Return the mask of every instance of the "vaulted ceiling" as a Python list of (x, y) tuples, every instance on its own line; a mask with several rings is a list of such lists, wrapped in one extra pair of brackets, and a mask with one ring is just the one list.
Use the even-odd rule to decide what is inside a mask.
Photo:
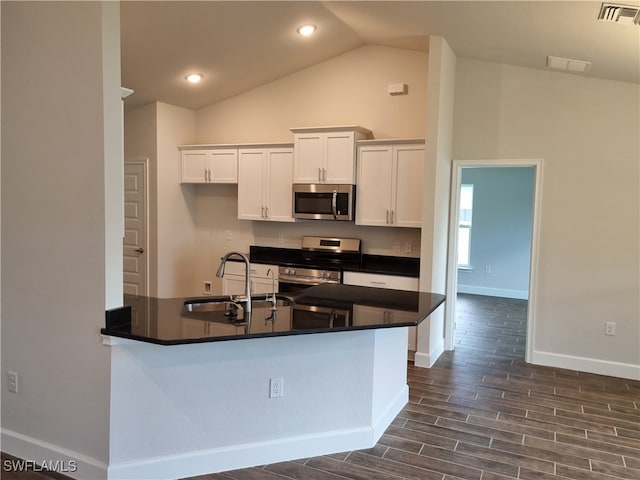
[[(373, 44), (427, 51), (430, 34), (444, 37), (458, 57), (471, 58), (536, 68), (545, 68), (548, 55), (592, 62), (590, 69), (580, 75), (640, 83), (640, 26), (603, 22), (597, 19), (602, 2), (554, 1), (334, 1), (325, 2), (303, 1), (158, 1), (130, 2), (121, 2), (122, 84), (136, 92), (125, 101), (128, 109), (156, 101), (197, 109), (212, 104), (366, 44)], [(316, 34), (307, 38), (297, 35), (296, 28), (305, 22), (318, 26)], [(198, 85), (188, 84), (184, 78), (190, 71), (204, 74), (204, 80)], [(623, 3), (638, 6), (640, 1), (632, 0)]]

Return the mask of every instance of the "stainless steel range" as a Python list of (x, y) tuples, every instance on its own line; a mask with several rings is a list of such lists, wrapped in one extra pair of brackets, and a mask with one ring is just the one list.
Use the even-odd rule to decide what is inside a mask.
[(352, 238), (333, 238), (305, 236), (302, 242), (302, 249), (294, 254), (290, 252), (285, 252), (287, 263), (279, 266), (279, 289), (280, 293), (294, 292), (309, 286), (325, 283), (342, 283), (342, 272), (344, 267), (348, 266), (359, 265), (361, 256), (360, 240)]
[(329, 237), (305, 236), (302, 240), (301, 248), (286, 248), (255, 246), (250, 246), (250, 262), (255, 263), (269, 264), (279, 266), (279, 273), (281, 281), (286, 284), (305, 285), (311, 286), (323, 283), (342, 283), (342, 271), (351, 268), (357, 270), (361, 267), (362, 256), (360, 239)]
[[(294, 295), (311, 286), (328, 283), (339, 284), (343, 282), (343, 269), (359, 268), (361, 264), (361, 243), (359, 239), (345, 238), (304, 236), (301, 249), (252, 246), (250, 250), (250, 261), (258, 263), (268, 263), (279, 266), (279, 276), (278, 289), (280, 294)], [(292, 308), (292, 328), (313, 328), (346, 326), (350, 324), (352, 313), (350, 309), (341, 305), (330, 305), (322, 306), (297, 303)]]

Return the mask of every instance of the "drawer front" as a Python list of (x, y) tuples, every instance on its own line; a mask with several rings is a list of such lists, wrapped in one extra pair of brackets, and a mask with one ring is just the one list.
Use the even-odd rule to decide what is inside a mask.
[[(276, 283), (278, 279), (278, 267), (273, 265), (257, 264), (251, 264), (250, 271), (252, 278), (266, 278), (271, 279), (271, 273), (267, 274), (267, 273), (270, 268), (275, 276)], [(226, 263), (225, 274), (245, 276), (245, 266), (244, 262), (230, 261)]]
[(350, 285), (367, 286), (372, 287), (401, 290), (418, 291), (419, 279), (412, 277), (407, 277), (388, 275), (363, 273), (361, 272), (344, 272), (344, 283)]

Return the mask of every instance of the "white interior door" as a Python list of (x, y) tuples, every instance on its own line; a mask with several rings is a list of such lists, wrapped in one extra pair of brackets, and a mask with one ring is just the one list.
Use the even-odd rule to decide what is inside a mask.
[(123, 276), (124, 286), (123, 290), (125, 294), (148, 295), (148, 263), (147, 240), (147, 161), (125, 162), (124, 175), (124, 183), (125, 205), (124, 209), (125, 225), (125, 233), (123, 243)]

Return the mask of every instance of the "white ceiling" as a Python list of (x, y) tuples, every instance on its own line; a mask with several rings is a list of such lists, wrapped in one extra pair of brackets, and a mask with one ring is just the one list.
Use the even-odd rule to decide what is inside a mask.
[[(428, 51), (428, 35), (439, 35), (445, 38), (457, 56), (545, 69), (547, 55), (590, 61), (592, 65), (588, 72), (580, 75), (640, 83), (640, 26), (608, 23), (596, 20), (602, 2), (554, 1), (336, 1), (332, 2), (296, 1), (196, 1), (159, 1), (125, 2), (121, 7), (122, 85), (136, 91), (126, 101), (126, 108), (133, 108), (156, 100), (193, 109), (201, 108), (325, 60), (365, 44), (375, 44)], [(309, 38), (300, 37), (294, 30), (307, 21), (318, 26), (317, 34)], [(186, 74), (195, 71), (206, 75), (201, 85), (191, 85), (184, 80)], [(620, 3), (639, 6), (640, 0), (628, 0)]]

